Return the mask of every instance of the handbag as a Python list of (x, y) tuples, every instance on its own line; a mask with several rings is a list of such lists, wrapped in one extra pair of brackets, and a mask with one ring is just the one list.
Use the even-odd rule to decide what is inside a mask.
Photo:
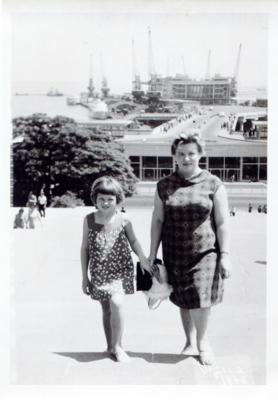
[(157, 264), (159, 271), (159, 275), (157, 279), (154, 275), (152, 278), (152, 285), (150, 289), (146, 294), (146, 295), (148, 299), (148, 305), (149, 309), (153, 310), (157, 308), (158, 308), (162, 301), (168, 299), (168, 298), (173, 290), (171, 285), (169, 284), (168, 283), (168, 276), (167, 271), (165, 266), (161, 263), (162, 264)]
[(136, 265), (136, 290), (139, 291), (147, 291), (151, 288), (152, 284), (152, 277), (150, 273), (142, 268), (140, 262), (138, 261)]
[(172, 291), (172, 286), (168, 284), (168, 277), (166, 267), (162, 264), (162, 260), (158, 259), (155, 259), (154, 264), (158, 265), (159, 271), (159, 279), (152, 275), (147, 271), (142, 269), (140, 262), (137, 262), (136, 268), (137, 272), (137, 281), (136, 279), (137, 287), (137, 291), (143, 291), (146, 296), (149, 309), (153, 310), (157, 308), (161, 303), (161, 302), (169, 297)]

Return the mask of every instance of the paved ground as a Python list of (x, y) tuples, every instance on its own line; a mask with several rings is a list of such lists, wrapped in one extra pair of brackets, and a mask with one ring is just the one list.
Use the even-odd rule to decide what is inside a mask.
[[(100, 306), (81, 293), (81, 278), (79, 252), (83, 216), (90, 212), (90, 208), (73, 209), (49, 209), (42, 229), (32, 230), (14, 230), (12, 234), (12, 265), (13, 277), (12, 299), (14, 314), (12, 320), (11, 359), (13, 384), (38, 385), (150, 384), (169, 385), (256, 385), (265, 383), (266, 317), (265, 299), (266, 295), (266, 215), (239, 211), (235, 217), (231, 217), (232, 243), (232, 259), (235, 269), (233, 278), (226, 282), (225, 301), (214, 308), (209, 333), (217, 357), (214, 367), (202, 367), (196, 359), (179, 355), (184, 343), (184, 337), (177, 309), (169, 302), (164, 302), (157, 311), (149, 311), (143, 295), (139, 293), (127, 297), (125, 306), (126, 322), (124, 345), (132, 358), (132, 364), (123, 365), (106, 358), (103, 352), (105, 345), (101, 324)], [(149, 204), (141, 207), (129, 206), (127, 211), (134, 223), (135, 230), (147, 254), (148, 251), (151, 208)], [(11, 220), (16, 212), (12, 209)]]

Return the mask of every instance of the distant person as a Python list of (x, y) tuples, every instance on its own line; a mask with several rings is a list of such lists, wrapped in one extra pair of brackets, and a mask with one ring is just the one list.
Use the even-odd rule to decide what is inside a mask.
[(261, 213), (262, 211), (262, 207), (260, 204), (257, 209), (258, 213)]
[(45, 217), (45, 212), (47, 204), (47, 199), (45, 195), (43, 189), (42, 191), (41, 189), (40, 194), (38, 197), (38, 209), (41, 216), (41, 217)]
[(38, 227), (42, 227), (42, 223), (40, 214), (35, 204), (30, 203), (28, 208), (28, 212), (26, 222), (26, 228), (30, 229), (34, 229)]
[(265, 204), (262, 209), (262, 212), (266, 214), (267, 214), (267, 205)]
[(251, 203), (249, 203), (248, 206), (248, 212), (251, 213), (252, 212), (252, 208), (253, 208)]
[(30, 190), (28, 197), (27, 203), (26, 206), (29, 207), (31, 205), (35, 205), (36, 207), (37, 203), (37, 196), (31, 191)]
[[(107, 344), (107, 351), (117, 362), (129, 362), (129, 357), (122, 347), (122, 339), (124, 322), (123, 307), (124, 294), (134, 294), (134, 268), (130, 250), (130, 246), (139, 259), (143, 269), (150, 270), (149, 263), (134, 233), (132, 225), (126, 215), (119, 211), (119, 206), (124, 199), (124, 194), (120, 183), (111, 177), (105, 176), (96, 180), (92, 186), (91, 195), (92, 203), (97, 206), (97, 211), (89, 214), (85, 217), (83, 225), (83, 234), (81, 250), (82, 282), (82, 289), (85, 294), (90, 295), (92, 299), (100, 302), (102, 309), (104, 330)], [(90, 279), (88, 276), (89, 269)]]
[(14, 224), (13, 228), (16, 229), (24, 229), (25, 227), (25, 226), (24, 209), (22, 208), (21, 207), (15, 217), (14, 222)]
[(233, 216), (237, 215), (236, 214), (236, 208), (233, 206), (230, 211), (230, 215)]
[(235, 181), (235, 176), (233, 173), (230, 178), (230, 181), (233, 182)]

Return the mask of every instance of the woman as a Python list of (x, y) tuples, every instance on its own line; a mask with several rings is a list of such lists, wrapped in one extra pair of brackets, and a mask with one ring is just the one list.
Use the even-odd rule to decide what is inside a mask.
[(229, 234), (228, 223), (229, 215), (226, 191), (220, 179), (199, 167), (199, 160), (205, 151), (198, 135), (194, 134), (188, 135), (181, 135), (173, 141), (171, 150), (176, 164), (176, 172), (158, 181), (155, 198), (151, 229), (151, 246), (149, 260), (152, 266), (161, 241), (162, 243), (163, 259), (168, 272), (169, 283), (173, 286), (173, 291), (170, 297), (171, 301), (180, 308), (180, 313), (186, 337), (186, 343), (182, 353), (186, 355), (199, 355), (200, 362), (204, 365), (209, 365), (213, 363), (213, 353), (208, 343), (207, 332), (211, 306), (222, 301), (223, 293), (223, 279), (230, 277), (231, 273), (231, 266), (229, 258)]

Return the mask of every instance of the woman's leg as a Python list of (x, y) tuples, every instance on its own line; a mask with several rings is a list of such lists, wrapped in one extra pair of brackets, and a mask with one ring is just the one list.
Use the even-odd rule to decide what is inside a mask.
[(129, 357), (122, 348), (122, 339), (124, 327), (123, 303), (124, 298), (124, 294), (116, 294), (111, 297), (110, 301), (111, 315), (111, 321), (112, 343), (112, 351), (118, 361), (125, 362), (129, 361)]
[(196, 329), (190, 314), (190, 312), (188, 309), (180, 308), (180, 314), (185, 334), (186, 338), (186, 343), (183, 350), (182, 349), (182, 354), (187, 355), (197, 355), (198, 353), (197, 345), (196, 340)]
[(107, 301), (103, 301), (101, 302), (102, 312), (103, 327), (104, 327), (105, 336), (107, 344), (107, 350), (109, 353), (112, 349), (112, 341), (111, 322), (111, 314), (110, 303), (108, 299)]
[(190, 314), (196, 328), (197, 334), (197, 346), (199, 351), (200, 359), (201, 363), (205, 365), (209, 365), (213, 363), (213, 355), (208, 341), (207, 334), (207, 329), (210, 315), (211, 307), (206, 307), (208, 308), (191, 309)]

